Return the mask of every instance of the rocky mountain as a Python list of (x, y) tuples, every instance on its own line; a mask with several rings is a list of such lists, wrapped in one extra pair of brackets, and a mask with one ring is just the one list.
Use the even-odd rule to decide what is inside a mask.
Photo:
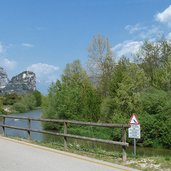
[(1, 89), (5, 88), (9, 81), (8, 77), (5, 71), (1, 66), (0, 68), (0, 89)]
[(25, 71), (13, 77), (12, 78), (9, 82), (9, 80), (6, 73), (4, 72), (3, 67), (0, 71), (0, 92), (3, 93), (10, 93), (14, 92), (20, 94), (21, 94), (34, 91), (35, 89), (36, 91), (36, 77), (35, 73), (34, 73), (30, 71)]

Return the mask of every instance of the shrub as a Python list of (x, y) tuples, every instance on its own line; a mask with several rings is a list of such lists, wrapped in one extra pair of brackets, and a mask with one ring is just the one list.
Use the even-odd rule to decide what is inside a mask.
[(16, 103), (13, 105), (13, 109), (18, 112), (23, 113), (27, 111), (28, 109), (26, 105), (22, 103), (18, 103), (20, 102)]

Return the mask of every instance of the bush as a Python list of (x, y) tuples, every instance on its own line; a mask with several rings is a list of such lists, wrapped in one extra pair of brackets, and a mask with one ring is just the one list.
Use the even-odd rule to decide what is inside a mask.
[(3, 105), (12, 105), (16, 103), (20, 100), (20, 98), (17, 94), (13, 93), (9, 94), (5, 94), (3, 97)]
[(27, 111), (32, 110), (34, 109), (36, 105), (36, 101), (34, 96), (31, 94), (26, 94), (22, 96), (20, 101), (16, 103), (13, 105), (13, 109), (17, 112), (18, 112), (22, 113)]
[(28, 111), (28, 109), (26, 105), (22, 103), (16, 103), (13, 105), (13, 109), (18, 112), (20, 113), (24, 113), (24, 112)]

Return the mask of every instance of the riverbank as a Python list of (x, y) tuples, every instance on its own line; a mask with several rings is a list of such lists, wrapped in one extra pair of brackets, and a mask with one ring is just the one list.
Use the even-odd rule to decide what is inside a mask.
[[(122, 161), (122, 152), (120, 148), (120, 151), (109, 151), (95, 145), (92, 146), (94, 147), (85, 148), (85, 145), (81, 145), (77, 143), (68, 143), (68, 147), (67, 151), (70, 152), (86, 156), (91, 157), (102, 160), (115, 163), (124, 165), (130, 167), (131, 167), (145, 171), (171, 171), (171, 156), (162, 156), (158, 155), (152, 156), (142, 156), (138, 155), (137, 158), (138, 159), (134, 159), (133, 155), (129, 153), (127, 155), (127, 161), (125, 162)], [(61, 150), (63, 151), (64, 150), (63, 145), (63, 141), (62, 143), (58, 142), (49, 142), (45, 143), (39, 142), (34, 142), (37, 144), (45, 146), (52, 148)]]
[(41, 107), (34, 107), (33, 109), (22, 112), (15, 110), (14, 110), (12, 105), (5, 105), (7, 106), (3, 106), (2, 108), (4, 112), (2, 114), (6, 115), (17, 114), (22, 114), (30, 112), (36, 110), (41, 110)]
[[(143, 170), (149, 171), (154, 170), (154, 171), (161, 170), (165, 170), (169, 171), (169, 168), (171, 168), (171, 150), (153, 148), (149, 148), (137, 147), (137, 157), (136, 161), (133, 157), (133, 149), (130, 145), (127, 149), (128, 158), (127, 162), (123, 164)], [(119, 147), (117, 146), (93, 143), (89, 142), (77, 141), (70, 139), (68, 139), (68, 151), (70, 152), (77, 153), (83, 155), (88, 156), (107, 161), (121, 164), (122, 162), (121, 158), (122, 154), (122, 150), (120, 146)], [(61, 138), (54, 136), (50, 136), (46, 134), (41, 134), (32, 132), (31, 135), (33, 141), (29, 141), (29, 142), (34, 143), (45, 146), (61, 150), (64, 150), (63, 145), (63, 138)], [(18, 139), (24, 138), (27, 139), (28, 136), (27, 132), (11, 129), (6, 128), (6, 135), (12, 137), (16, 136), (21, 138)], [(16, 120), (8, 118), (6, 120), (6, 124), (8, 125), (22, 127), (26, 127), (27, 123), (26, 121), (22, 120)], [(41, 111), (39, 110), (35, 110), (30, 112), (22, 114), (25, 117), (29, 117), (40, 118), (41, 116)], [(39, 130), (43, 130), (43, 128), (41, 122), (33, 121), (31, 124), (32, 128), (35, 129)], [(13, 116), (21, 116), (21, 114), (13, 114)], [(88, 130), (92, 132), (92, 129)], [(26, 141), (28, 140), (23, 140)]]

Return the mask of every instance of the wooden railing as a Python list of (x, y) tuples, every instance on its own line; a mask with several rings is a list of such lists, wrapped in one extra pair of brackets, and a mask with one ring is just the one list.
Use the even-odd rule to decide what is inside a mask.
[[(70, 120), (65, 120), (47, 119), (41, 119), (25, 117), (11, 116), (7, 115), (3, 115), (1, 116), (0, 116), (2, 119), (2, 124), (0, 124), (3, 130), (3, 134), (5, 135), (5, 128), (9, 128), (14, 129), (26, 131), (28, 132), (28, 138), (31, 139), (31, 132), (35, 132), (39, 133), (48, 134), (56, 136), (59, 136), (64, 138), (64, 148), (66, 151), (67, 147), (67, 138), (79, 139), (82, 140), (96, 142), (109, 144), (118, 145), (122, 146), (122, 157), (123, 161), (126, 161), (126, 148), (129, 144), (126, 141), (126, 131), (128, 127), (129, 129), (129, 125), (125, 124), (118, 124), (100, 123), (86, 122)], [(97, 138), (93, 138), (89, 137), (81, 136), (70, 134), (67, 133), (67, 125), (70, 124), (74, 124), (88, 126), (104, 127), (111, 128), (118, 128), (122, 129), (122, 141), (118, 141), (106, 140)], [(31, 121), (49, 122), (54, 123), (63, 123), (64, 125), (64, 133), (59, 133), (42, 130), (32, 129), (31, 126)], [(17, 119), (26, 120), (28, 121), (28, 125), (27, 128), (23, 128), (14, 126), (8, 125), (5, 124), (5, 120), (6, 118)]]

